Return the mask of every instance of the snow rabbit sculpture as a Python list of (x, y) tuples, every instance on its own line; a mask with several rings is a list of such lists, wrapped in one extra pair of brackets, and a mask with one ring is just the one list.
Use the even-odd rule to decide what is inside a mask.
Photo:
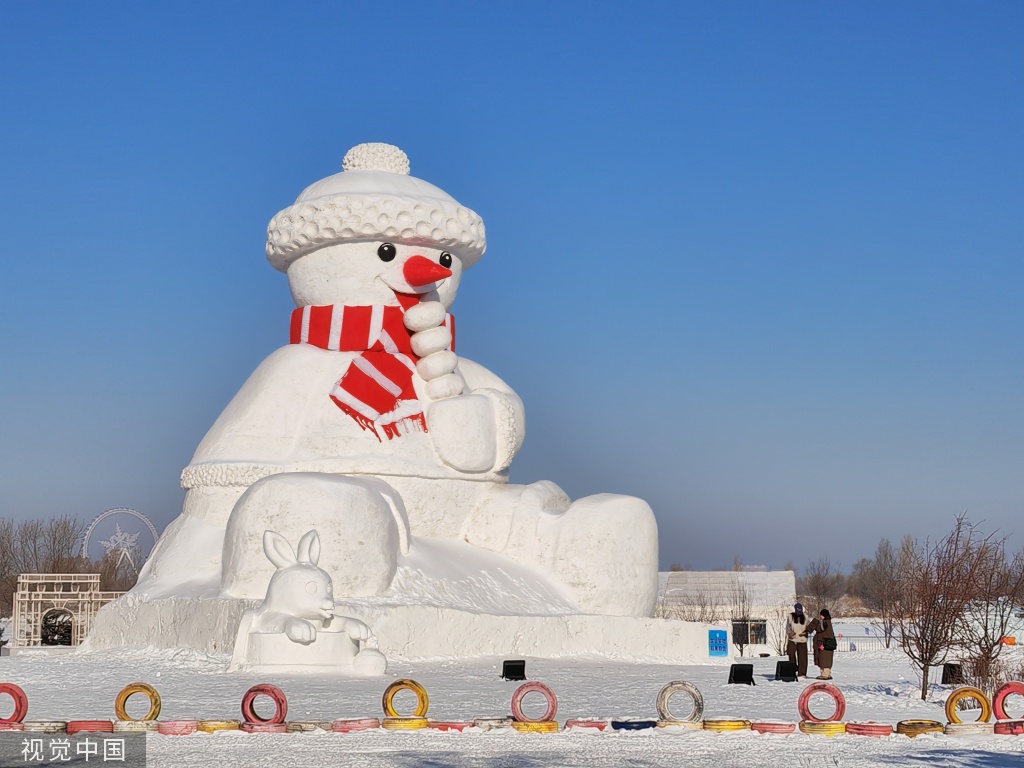
[[(332, 666), (351, 665), (358, 671), (371, 674), (384, 673), (387, 660), (378, 650), (358, 646), (373, 637), (369, 627), (360, 620), (336, 616), (332, 578), (317, 566), (320, 555), (320, 543), (317, 531), (311, 530), (302, 536), (296, 552), (281, 534), (266, 530), (263, 539), (264, 553), (277, 569), (270, 581), (265, 599), (260, 606), (244, 615), (236, 642), (234, 667), (323, 666), (320, 657), (329, 657)], [(309, 647), (309, 652), (297, 651), (293, 644)], [(282, 636), (291, 642), (281, 642)]]

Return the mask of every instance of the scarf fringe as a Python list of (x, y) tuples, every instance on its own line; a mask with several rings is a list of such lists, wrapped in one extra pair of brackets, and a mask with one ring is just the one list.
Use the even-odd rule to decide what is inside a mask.
[(383, 430), (386, 437), (390, 440), (403, 435), (415, 432), (428, 433), (425, 416), (422, 411), (387, 423), (374, 421), (361, 414), (332, 395), (331, 399), (339, 409), (349, 416), (359, 425), (362, 430), (371, 432), (382, 444), (381, 437), (377, 430), (378, 425)]

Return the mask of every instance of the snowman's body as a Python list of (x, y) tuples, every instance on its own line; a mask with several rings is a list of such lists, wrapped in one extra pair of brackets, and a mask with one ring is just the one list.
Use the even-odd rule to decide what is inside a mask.
[[(401, 561), (425, 539), (455, 540), (485, 555), (481, 561), (498, 573), (519, 566), (570, 600), (581, 613), (651, 616), (657, 591), (657, 533), (651, 509), (640, 499), (604, 494), (572, 502), (553, 484), (509, 485), (507, 469), (524, 438), (523, 404), (509, 386), (487, 369), (454, 355), (447, 311), (455, 297), (462, 271), (483, 255), (483, 229), (478, 217), (435, 188), (386, 163), (385, 170), (350, 168), (307, 189), (292, 208), (274, 218), (267, 254), (285, 272), (298, 307), (332, 308), (329, 342), (311, 343), (310, 308), (292, 318), (293, 343), (272, 353), (255, 371), (208, 432), (182, 476), (186, 497), (182, 516), (169, 527), (144, 572), (136, 592), (172, 598), (201, 573), (220, 575), (220, 596), (249, 599), (263, 596), (268, 576), (259, 542), (267, 528), (289, 535), (315, 528), (334, 543), (324, 551), (339, 554), (322, 566), (333, 576), (337, 597), (394, 594), (393, 578)], [(341, 348), (337, 340), (350, 331), (341, 321), (374, 307), (369, 339), (377, 353)], [(405, 355), (396, 351), (379, 317), (391, 312), (390, 336), (407, 334)], [(369, 394), (350, 383), (367, 370), (374, 379)], [(385, 145), (360, 145), (372, 152), (402, 153)], [(394, 381), (379, 374), (385, 363), (399, 371)], [(373, 397), (398, 397), (382, 407)]]

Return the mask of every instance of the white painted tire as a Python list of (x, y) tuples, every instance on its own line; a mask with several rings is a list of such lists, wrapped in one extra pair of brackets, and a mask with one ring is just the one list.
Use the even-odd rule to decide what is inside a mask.
[[(698, 722), (702, 720), (704, 709), (704, 703), (702, 695), (697, 687), (691, 683), (684, 681), (673, 681), (662, 688), (658, 695), (657, 702), (657, 710), (662, 721), (687, 722)], [(684, 693), (690, 696), (693, 702), (693, 708), (690, 714), (684, 718), (678, 718), (671, 711), (669, 705), (672, 696), (679, 693)]]

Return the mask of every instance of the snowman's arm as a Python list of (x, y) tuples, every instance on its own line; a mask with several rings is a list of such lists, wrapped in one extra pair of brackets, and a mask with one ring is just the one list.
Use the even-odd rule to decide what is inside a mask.
[(432, 402), (428, 407), (428, 423), (435, 449), (444, 463), (462, 472), (478, 472), (501, 471), (508, 467), (521, 446), (525, 435), (525, 414), (521, 400), (507, 384), (487, 369), (469, 360), (459, 358), (458, 369), (467, 384), (462, 395)]

